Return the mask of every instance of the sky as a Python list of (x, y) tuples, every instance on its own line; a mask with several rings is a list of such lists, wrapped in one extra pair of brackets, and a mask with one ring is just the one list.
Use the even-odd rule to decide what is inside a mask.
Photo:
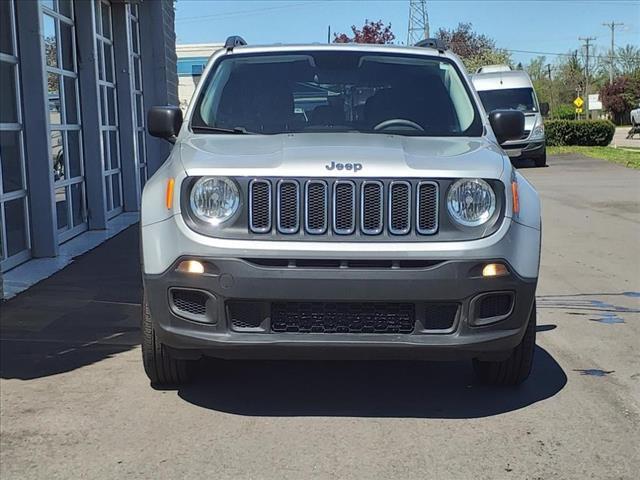
[[(608, 51), (610, 43), (610, 29), (601, 24), (605, 22), (623, 22), (624, 26), (616, 27), (615, 42), (617, 47), (629, 44), (640, 46), (640, 0), (513, 0), (509, 1), (451, 0), (427, 0), (429, 22), (432, 34), (440, 28), (453, 28), (460, 22), (471, 22), (475, 31), (485, 34), (495, 40), (497, 46), (511, 51), (513, 60), (525, 64), (539, 54), (526, 52), (544, 52), (551, 63), (558, 57), (548, 53), (564, 53), (581, 47), (578, 37), (595, 37), (596, 52), (603, 55)], [(335, 32), (350, 32), (351, 25), (362, 26), (366, 19), (390, 22), (398, 43), (407, 43), (409, 0), (176, 0), (176, 31), (178, 44), (223, 42), (228, 35), (242, 35), (250, 44), (326, 42), (328, 25)]]

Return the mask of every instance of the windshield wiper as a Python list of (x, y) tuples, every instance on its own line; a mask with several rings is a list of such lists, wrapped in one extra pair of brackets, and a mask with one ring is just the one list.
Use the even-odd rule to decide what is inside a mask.
[(242, 134), (254, 134), (253, 132), (249, 132), (243, 127), (224, 128), (220, 127), (215, 127), (200, 125), (192, 125), (191, 128), (196, 133), (204, 133), (208, 132), (217, 133)]

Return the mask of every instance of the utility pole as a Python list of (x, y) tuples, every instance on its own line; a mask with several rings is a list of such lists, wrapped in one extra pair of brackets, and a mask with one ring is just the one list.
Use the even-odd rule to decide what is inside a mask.
[(415, 45), (418, 41), (429, 38), (429, 24), (426, 4), (426, 0), (409, 0), (409, 18), (408, 27), (407, 46)]
[(588, 94), (589, 96), (589, 63), (590, 49), (592, 46), (591, 42), (597, 39), (594, 37), (579, 37), (578, 40), (585, 42), (584, 46), (586, 58), (585, 59), (585, 108), (586, 110), (585, 117), (587, 120), (590, 118), (589, 103)]
[(611, 46), (609, 58), (610, 62), (609, 67), (609, 76), (610, 84), (614, 83), (613, 82), (614, 62), (614, 52), (615, 44), (614, 40), (615, 32), (615, 28), (618, 26), (622, 26), (625, 24), (621, 22), (615, 23), (617, 22), (613, 21), (609, 23), (603, 23), (602, 25), (610, 28), (611, 32)]
[(553, 111), (555, 107), (555, 102), (554, 87), (552, 81), (552, 75), (551, 71), (552, 67), (550, 63), (546, 65), (547, 68), (547, 72), (549, 81), (549, 85), (550, 107), (552, 111)]

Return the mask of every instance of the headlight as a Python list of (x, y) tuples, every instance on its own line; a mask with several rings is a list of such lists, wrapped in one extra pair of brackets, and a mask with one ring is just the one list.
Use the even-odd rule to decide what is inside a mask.
[(541, 124), (536, 126), (535, 127), (532, 132), (530, 138), (533, 139), (544, 138), (545, 136), (544, 124)]
[(489, 220), (495, 211), (496, 205), (496, 200), (494, 191), (488, 183), (481, 179), (460, 179), (453, 183), (449, 189), (447, 195), (447, 208), (452, 218), (458, 223), (465, 226), (478, 226), (483, 224)]
[(223, 177), (202, 177), (193, 186), (190, 195), (190, 205), (192, 213), (199, 219), (213, 225), (217, 225), (227, 220), (233, 216), (239, 208), (240, 200), (238, 188), (233, 180)]

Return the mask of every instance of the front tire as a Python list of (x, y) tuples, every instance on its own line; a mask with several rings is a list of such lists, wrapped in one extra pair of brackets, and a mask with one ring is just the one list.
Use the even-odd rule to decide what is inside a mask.
[(502, 361), (483, 361), (476, 359), (473, 360), (474, 371), (483, 384), (499, 386), (517, 386), (526, 380), (530, 374), (533, 362), (535, 348), (536, 328), (536, 307), (535, 300), (532, 309), (525, 334), (522, 340), (513, 350), (508, 358)]
[(537, 167), (543, 167), (547, 166), (547, 162), (546, 149), (543, 154), (538, 157), (534, 160), (536, 168)]
[(189, 382), (191, 375), (191, 362), (187, 360), (173, 358), (165, 346), (159, 342), (156, 336), (150, 311), (145, 293), (143, 300), (141, 328), (142, 332), (142, 355), (144, 368), (145, 372), (153, 386), (161, 387), (166, 386), (176, 386)]

